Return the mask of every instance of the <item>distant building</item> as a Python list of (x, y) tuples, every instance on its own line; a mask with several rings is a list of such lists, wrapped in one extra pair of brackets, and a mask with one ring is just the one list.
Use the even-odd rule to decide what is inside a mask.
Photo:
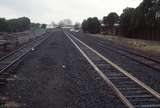
[(116, 23), (113, 25), (112, 32), (113, 35), (118, 35), (120, 30), (119, 26), (120, 27), (119, 21), (118, 23)]

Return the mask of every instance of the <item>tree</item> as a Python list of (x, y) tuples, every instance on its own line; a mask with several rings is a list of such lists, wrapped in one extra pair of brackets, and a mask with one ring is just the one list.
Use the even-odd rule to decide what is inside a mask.
[(88, 21), (87, 20), (83, 20), (82, 25), (82, 30), (85, 32), (89, 31), (88, 30)]
[(132, 37), (136, 38), (153, 39), (157, 34), (158, 29), (160, 24), (156, 17), (160, 6), (158, 6), (159, 1), (157, 0), (143, 0), (138, 7), (134, 9), (132, 8), (128, 8), (124, 9), (123, 13), (121, 14), (120, 21), (120, 26), (122, 34)]
[(132, 15), (132, 19), (130, 29), (134, 38), (135, 36), (136, 38), (140, 36), (144, 38), (144, 39), (148, 39), (152, 38), (153, 34), (155, 37), (156, 33), (154, 32), (156, 32), (159, 25), (158, 22), (158, 20), (156, 20), (156, 13), (158, 8), (157, 7), (156, 0), (143, 0), (143, 2), (134, 10), (134, 14)]
[(118, 23), (119, 19), (119, 17), (117, 13), (113, 12), (112, 12), (108, 14), (108, 16), (103, 17), (103, 24), (111, 28), (112, 28), (115, 23)]
[(42, 24), (41, 27), (42, 29), (46, 29), (47, 25), (46, 24)]
[(107, 15), (109, 16), (104, 16), (102, 21), (103, 25), (102, 29), (104, 33), (110, 34), (109, 33), (115, 34), (114, 33), (116, 34), (115, 31), (117, 32), (118, 30), (117, 31), (118, 27), (116, 26), (115, 28), (115, 25), (119, 25), (119, 17), (117, 13), (113, 12), (112, 12)]
[(97, 17), (93, 17), (92, 19), (91, 17), (89, 18), (88, 19), (83, 21), (82, 26), (83, 31), (95, 34), (100, 32), (101, 30), (101, 25)]
[(30, 25), (31, 23), (30, 19), (26, 17), (23, 17), (18, 19), (21, 21), (21, 26), (23, 29), (22, 28), (23, 31), (26, 30), (30, 29)]
[(30, 19), (26, 17), (20, 17), (22, 18), (15, 19), (11, 19), (7, 21), (9, 29), (9, 32), (20, 32), (30, 29)]
[(30, 25), (31, 29), (40, 29), (40, 23), (31, 23)]
[(74, 26), (74, 29), (78, 29), (76, 30), (80, 29), (81, 24), (77, 22), (76, 22)]
[(134, 8), (127, 8), (123, 10), (123, 12), (120, 17), (120, 26), (122, 34), (127, 35), (127, 36), (130, 35), (131, 28), (132, 26), (131, 21), (132, 23), (132, 17), (134, 14)]
[(7, 22), (4, 18), (0, 18), (0, 32), (7, 32), (8, 31), (8, 27)]

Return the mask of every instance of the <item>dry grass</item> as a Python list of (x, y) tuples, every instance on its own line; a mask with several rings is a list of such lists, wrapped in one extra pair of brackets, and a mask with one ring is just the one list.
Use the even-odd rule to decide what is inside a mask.
[(135, 48), (139, 50), (141, 50), (149, 52), (153, 52), (160, 53), (160, 41), (152, 41), (137, 39), (132, 39), (124, 37), (117, 36), (105, 35), (93, 35), (91, 36), (96, 36), (104, 39), (112, 41), (116, 43), (125, 45), (130, 47)]
[[(37, 37), (40, 36), (45, 33), (45, 30), (41, 29), (37, 29), (39, 30), (31, 30), (22, 32), (12, 33), (8, 34), (10, 33), (4, 33), (0, 32), (0, 57), (5, 55), (9, 53), (11, 51), (12, 51), (28, 42), (31, 40), (32, 40)], [(8, 44), (6, 49), (4, 49), (4, 44), (6, 43), (10, 43)]]

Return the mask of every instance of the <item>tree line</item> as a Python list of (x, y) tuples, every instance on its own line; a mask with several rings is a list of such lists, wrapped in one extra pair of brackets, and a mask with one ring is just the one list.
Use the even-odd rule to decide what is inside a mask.
[(20, 17), (22, 18), (12, 19), (7, 20), (4, 18), (0, 18), (0, 32), (10, 32), (8, 33), (16, 32), (20, 32), (31, 29), (42, 28), (46, 28), (46, 24), (32, 23), (31, 24), (31, 20), (29, 18), (25, 17)]
[(160, 40), (160, 0), (143, 0), (137, 8), (130, 8), (128, 7), (124, 9), (122, 14), (119, 16), (116, 12), (112, 12), (110, 13), (106, 16), (104, 16), (102, 20), (97, 20), (99, 19), (95, 17), (93, 18), (88, 18), (88, 19), (83, 21), (82, 25), (82, 29), (86, 32), (93, 33), (99, 33), (101, 32), (106, 34), (121, 35), (132, 38), (139, 38), (153, 40)]

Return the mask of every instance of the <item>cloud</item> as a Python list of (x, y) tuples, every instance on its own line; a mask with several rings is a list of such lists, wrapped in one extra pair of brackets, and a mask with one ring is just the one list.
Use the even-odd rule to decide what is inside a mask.
[(118, 13), (119, 14), (121, 14), (123, 9), (126, 7), (135, 7), (143, 0), (1, 0), (0, 7), (0, 9), (1, 17), (5, 17), (10, 18), (24, 16), (30, 17), (34, 22), (49, 23), (52, 21), (58, 22), (60, 20), (65, 18), (69, 18), (73, 20), (74, 22), (76, 21), (80, 22), (85, 18), (92, 16), (96, 16), (100, 18), (101, 18), (106, 15), (110, 12), (114, 11)]

